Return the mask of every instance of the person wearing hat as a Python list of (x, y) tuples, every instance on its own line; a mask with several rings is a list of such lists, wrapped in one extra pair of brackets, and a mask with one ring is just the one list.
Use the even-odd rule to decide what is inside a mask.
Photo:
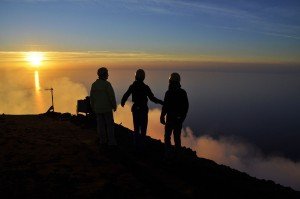
[(180, 75), (177, 73), (171, 73), (169, 80), (169, 86), (168, 90), (165, 94), (164, 100), (164, 104), (161, 111), (160, 122), (165, 125), (165, 134), (164, 139), (166, 151), (166, 156), (170, 155), (171, 149), (171, 134), (173, 133), (174, 140), (175, 146), (175, 152), (178, 152), (181, 147), (181, 133), (182, 125), (186, 117), (188, 111), (189, 105), (187, 94), (185, 90), (181, 88), (180, 79)]
[(91, 107), (97, 117), (97, 131), (100, 137), (100, 145), (104, 146), (105, 145), (113, 146), (117, 145), (115, 138), (113, 124), (114, 126), (113, 112), (111, 111), (116, 111), (116, 100), (114, 91), (112, 85), (107, 81), (108, 77), (108, 70), (104, 67), (100, 67), (97, 72), (99, 78), (92, 84), (90, 94), (90, 101)]
[[(145, 75), (145, 71), (142, 69), (138, 69), (135, 74), (135, 81), (131, 84), (126, 92), (123, 96), (121, 101), (121, 105), (123, 108), (129, 96), (132, 95), (132, 100), (133, 104), (131, 109), (133, 117), (134, 130), (135, 136), (134, 136), (137, 147), (140, 143), (142, 146), (146, 135), (148, 122), (148, 97), (152, 102), (157, 103), (163, 105), (163, 101), (155, 97), (151, 90), (149, 86), (144, 83)], [(143, 142), (139, 143), (139, 141), (140, 140)]]

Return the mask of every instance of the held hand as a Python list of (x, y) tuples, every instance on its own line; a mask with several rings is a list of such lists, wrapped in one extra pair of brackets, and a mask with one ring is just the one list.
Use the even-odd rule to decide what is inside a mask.
[(165, 119), (165, 117), (160, 117), (160, 123), (164, 125), (166, 124)]
[(159, 103), (162, 105), (164, 105), (164, 101), (160, 100)]
[(116, 112), (117, 108), (114, 108), (113, 111)]
[(124, 107), (125, 103), (123, 102), (121, 102), (121, 106)]

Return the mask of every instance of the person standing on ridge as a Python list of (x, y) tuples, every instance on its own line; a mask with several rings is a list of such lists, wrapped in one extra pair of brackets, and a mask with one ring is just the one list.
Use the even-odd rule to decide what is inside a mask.
[(116, 100), (114, 91), (112, 85), (107, 81), (108, 77), (108, 70), (104, 67), (100, 67), (97, 72), (99, 78), (92, 84), (90, 94), (90, 102), (92, 110), (94, 111), (97, 117), (97, 131), (100, 137), (100, 145), (104, 146), (105, 145), (113, 146), (117, 145), (115, 138), (114, 131), (114, 122), (112, 109), (115, 112), (117, 107), (116, 104)]
[(155, 97), (151, 90), (149, 86), (144, 83), (145, 75), (145, 71), (142, 69), (138, 69), (135, 74), (135, 81), (131, 84), (126, 92), (122, 98), (121, 103), (121, 105), (123, 108), (129, 96), (132, 95), (132, 97), (133, 105), (131, 109), (133, 117), (134, 131), (135, 135), (134, 136), (135, 143), (138, 147), (139, 144), (144, 144), (144, 141), (146, 134), (148, 122), (148, 98), (155, 103), (159, 103), (159, 104), (163, 105), (163, 101)]
[[(175, 152), (179, 151), (181, 147), (181, 133), (182, 125), (186, 117), (188, 111), (189, 105), (187, 94), (185, 90), (181, 88), (180, 79), (180, 75), (177, 73), (172, 73), (169, 79), (169, 86), (168, 90), (165, 94), (164, 100), (164, 104), (161, 111), (160, 122), (165, 125), (165, 132), (164, 139), (166, 152), (166, 156), (169, 156), (171, 151), (171, 134), (173, 133), (175, 145)], [(164, 119), (166, 115), (166, 120)]]

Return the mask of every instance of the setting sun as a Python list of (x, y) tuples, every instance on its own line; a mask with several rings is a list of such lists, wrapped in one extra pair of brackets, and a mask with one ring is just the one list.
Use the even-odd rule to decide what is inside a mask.
[(42, 61), (43, 61), (44, 56), (42, 52), (28, 52), (26, 57), (28, 62), (30, 62), (31, 65), (37, 67), (39, 67), (40, 66)]

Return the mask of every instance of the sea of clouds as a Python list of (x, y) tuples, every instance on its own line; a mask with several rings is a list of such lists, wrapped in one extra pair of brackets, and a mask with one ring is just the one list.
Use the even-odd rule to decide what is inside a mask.
[[(278, 156), (264, 156), (259, 149), (253, 145), (242, 141), (233, 137), (221, 137), (217, 139), (208, 135), (204, 135), (197, 137), (190, 127), (185, 127), (182, 131), (182, 145), (190, 148), (196, 151), (198, 157), (210, 159), (220, 164), (223, 164), (247, 173), (252, 176), (262, 179), (272, 180), (277, 183), (281, 184), (285, 186), (289, 186), (297, 190), (300, 190), (300, 162), (294, 162), (286, 158)], [(159, 120), (161, 111), (158, 109), (149, 109), (149, 122), (147, 135), (153, 138), (163, 141), (164, 139), (164, 127)], [(131, 104), (127, 103), (124, 107), (118, 106), (117, 112), (115, 114), (115, 122), (123, 125), (133, 130), (133, 126), (131, 112)]]
[[(251, 175), (261, 179), (265, 179), (272, 180), (285, 186), (289, 186), (300, 191), (300, 162), (294, 162), (284, 157), (276, 156), (266, 156), (262, 154), (258, 148), (251, 144), (243, 142), (237, 138), (229, 137), (221, 137), (217, 139), (205, 134), (197, 137), (190, 127), (184, 127), (182, 131), (182, 144), (196, 151), (199, 157), (210, 159), (220, 164), (227, 165), (238, 170), (246, 172)], [(35, 114), (44, 112), (51, 106), (51, 99), (50, 92), (43, 89), (47, 88), (54, 87), (54, 103), (56, 112), (69, 112), (74, 114), (76, 111), (76, 104), (78, 99), (84, 99), (88, 92), (84, 85), (73, 81), (67, 77), (55, 78), (45, 84), (41, 83), (39, 92), (34, 86), (34, 73), (26, 73), (17, 70), (12, 73), (3, 71), (0, 81), (0, 113), (11, 114)], [(149, 122), (147, 135), (153, 138), (163, 141), (164, 137), (164, 127), (159, 121), (160, 113), (160, 109), (149, 109)], [(133, 129), (131, 110), (131, 104), (127, 103), (124, 107), (119, 106), (114, 115), (115, 122), (131, 129)], [(201, 135), (201, 132), (197, 132), (197, 135)]]

